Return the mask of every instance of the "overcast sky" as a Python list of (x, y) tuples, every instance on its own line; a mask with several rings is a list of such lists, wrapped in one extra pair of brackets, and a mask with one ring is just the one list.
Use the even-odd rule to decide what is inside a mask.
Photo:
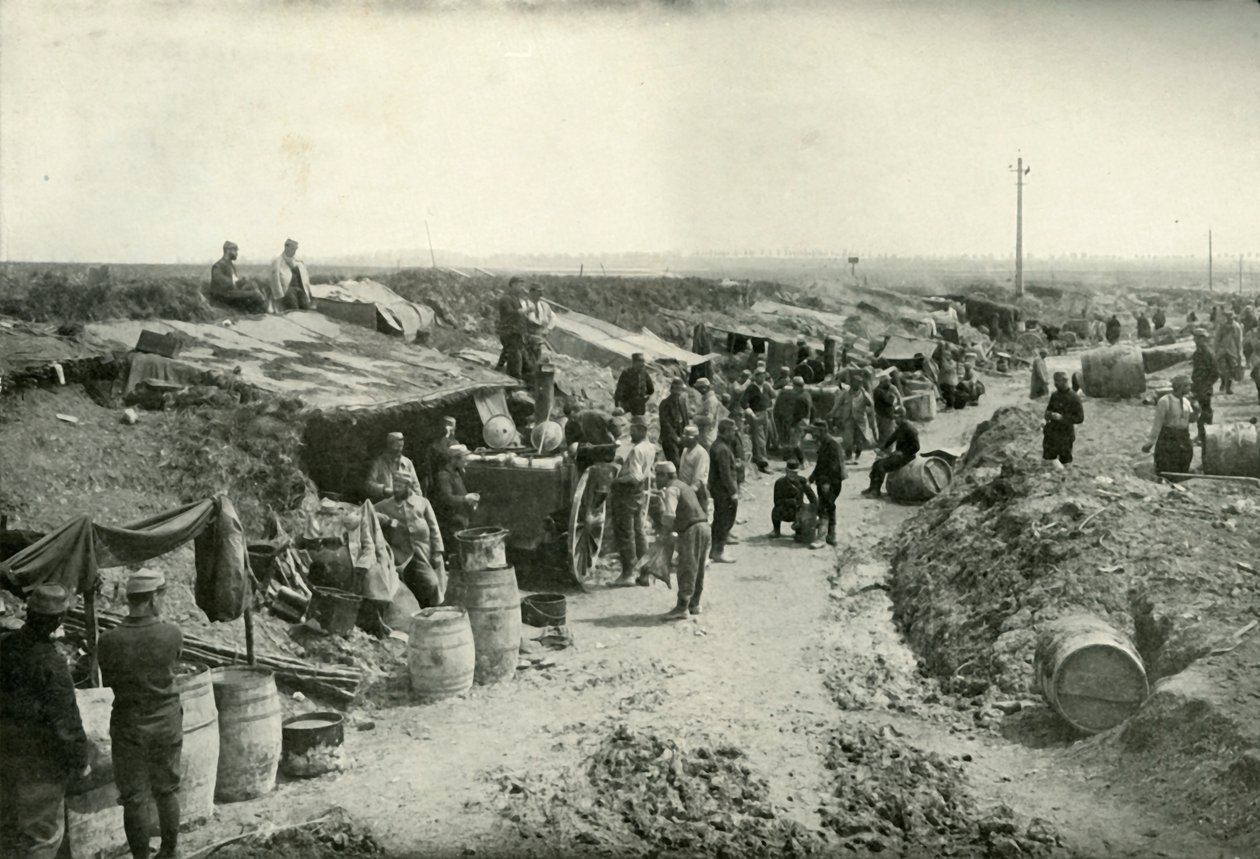
[(554, 6), (514, 11), (460, 7), (417, 12), (354, 3), (68, 3), (57, 0), (3, 0), (0, 9), (0, 252), (3, 259), (144, 262), (214, 259), (226, 237), (241, 244), (243, 258), (271, 257), (291, 235), (309, 258), (424, 245), (427, 218), (437, 246), (471, 253), (796, 248), (873, 253), (1010, 253), (1014, 230), (1015, 176), (1006, 170), (1020, 152), (1032, 168), (1025, 191), (1025, 250), (1034, 254), (1201, 254), (1211, 225), (1218, 253), (1260, 252), (1260, 3), (1243, 0), (1208, 2), (863, 2), (784, 6), (747, 2), (684, 12), (653, 7), (580, 13)]

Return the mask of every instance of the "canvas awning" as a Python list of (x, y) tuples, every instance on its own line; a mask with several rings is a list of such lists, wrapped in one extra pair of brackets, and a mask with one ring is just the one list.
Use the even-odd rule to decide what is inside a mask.
[(415, 340), (417, 335), (429, 332), (433, 327), (435, 314), (431, 307), (408, 301), (381, 283), (368, 279), (342, 281), (335, 284), (314, 284), (309, 287), (318, 311), (332, 317), (393, 336), (400, 336), (409, 341)]
[(517, 380), (471, 362), (350, 325), (344, 325), (314, 311), (294, 311), (285, 314), (237, 318), (232, 325), (151, 320), (92, 323), (85, 327), (85, 338), (94, 343), (131, 350), (142, 329), (174, 334), (184, 341), (176, 361), (231, 378), (263, 391), (296, 398), (315, 410), (372, 409), (429, 401), (436, 403), (479, 390), (518, 386)]
[(553, 326), (547, 340), (557, 352), (609, 367), (628, 366), (634, 353), (642, 352), (647, 362), (674, 362), (690, 367), (712, 360), (715, 355), (700, 355), (665, 341), (646, 329), (634, 332), (605, 321), (574, 311), (556, 309)]
[(913, 359), (917, 353), (930, 357), (938, 347), (937, 340), (914, 338), (894, 334), (889, 336), (883, 348), (877, 357), (882, 360), (895, 361), (908, 361)]
[(796, 306), (768, 300), (759, 300), (750, 308), (752, 312), (760, 315), (785, 319), (807, 319), (821, 324), (838, 336), (843, 332), (848, 317), (820, 310)]

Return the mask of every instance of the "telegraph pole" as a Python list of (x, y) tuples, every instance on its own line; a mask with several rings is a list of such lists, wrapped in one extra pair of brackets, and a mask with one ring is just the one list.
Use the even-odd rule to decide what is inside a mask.
[(1208, 263), (1208, 282), (1209, 292), (1213, 291), (1213, 265), (1212, 242), (1212, 232), (1209, 228), (1208, 239), (1209, 252)]
[(1023, 293), (1022, 229), (1022, 190), (1024, 182), (1024, 177), (1028, 171), (1023, 167), (1022, 156), (1017, 159), (1017, 164), (1014, 170), (1017, 174), (1017, 213), (1016, 236), (1015, 265), (1015, 297), (1022, 297)]
[(428, 239), (428, 243), (431, 256), (431, 264), (433, 268), (436, 268), (436, 261), (428, 221), (425, 219), (426, 235)]

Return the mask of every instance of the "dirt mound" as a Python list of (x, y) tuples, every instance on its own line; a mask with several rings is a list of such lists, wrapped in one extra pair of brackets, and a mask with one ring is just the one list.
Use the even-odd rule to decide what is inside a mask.
[(741, 748), (701, 737), (685, 744), (650, 732), (636, 732), (621, 724), (601, 742), (582, 770), (556, 782), (537, 786), (505, 778), (509, 804), (504, 813), (515, 824), (522, 838), (545, 840), (547, 848), (523, 853), (565, 855), (598, 852), (604, 855), (746, 856), (761, 855), (794, 856), (816, 855), (822, 847), (821, 838), (792, 821), (770, 801), (768, 783), (752, 771)]
[(1077, 446), (1077, 463), (1064, 471), (1049, 469), (1040, 460), (1040, 417), (1025, 409), (1002, 409), (978, 429), (949, 489), (920, 510), (897, 539), (892, 590), (896, 616), (929, 673), (943, 677), (946, 690), (973, 694), (995, 684), (1008, 695), (1028, 691), (1037, 630), (1045, 623), (1074, 610), (1093, 611), (1133, 637), (1152, 679), (1178, 672), (1251, 617), (1240, 596), (1257, 591), (1260, 581), (1237, 563), (1251, 556), (1256, 541), (1239, 525), (1256, 516), (1254, 503), (1232, 497), (1218, 484), (1197, 483), (1189, 489), (1138, 477), (1130, 451), (1140, 446), (1149, 413), (1136, 406), (1091, 403), (1090, 415)]
[(380, 857), (387, 854), (370, 833), (354, 822), (344, 810), (337, 808), (310, 824), (288, 828), (269, 834), (252, 836), (217, 849), (213, 855), (219, 859), (263, 859), (280, 856), (320, 859), (336, 857)]
[(914, 748), (891, 726), (875, 729), (855, 725), (831, 736), (825, 765), (836, 774), (833, 797), (823, 812), (823, 823), (849, 850), (903, 856), (1051, 856), (1059, 838), (1046, 820), (1018, 821), (1011, 810), (1003, 806), (981, 811), (966, 789), (962, 769), (937, 755)]

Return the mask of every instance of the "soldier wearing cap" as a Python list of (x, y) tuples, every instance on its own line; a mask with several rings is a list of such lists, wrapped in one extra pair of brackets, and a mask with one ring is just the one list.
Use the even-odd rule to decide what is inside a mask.
[(442, 435), (429, 445), (425, 451), (424, 466), (425, 476), (423, 485), (426, 492), (431, 492), (433, 484), (439, 471), (446, 465), (449, 448), (459, 443), (455, 436), (457, 421), (455, 417), (448, 415), (442, 418)]
[(150, 852), (147, 809), (150, 801), (156, 803), (161, 846), (154, 859), (169, 859), (176, 855), (180, 813), (177, 791), (181, 780), (182, 708), (174, 678), (184, 639), (178, 625), (160, 620), (161, 602), (166, 583), (162, 572), (142, 571), (130, 575), (126, 585), (128, 613), (122, 624), (100, 635), (98, 654), (103, 682), (115, 692), (110, 728), (114, 774), (124, 812), (124, 830), (133, 858), (148, 859)]
[(400, 432), (387, 433), (384, 452), (376, 458), (370, 467), (365, 483), (365, 494), (370, 501), (380, 501), (393, 496), (396, 484), (400, 482), (408, 483), (417, 493), (422, 488), (414, 465), (410, 459), (403, 455), (404, 443), (404, 435)]
[(614, 586), (626, 586), (636, 584), (643, 586), (650, 584), (650, 578), (644, 570), (636, 577), (636, 567), (640, 558), (646, 556), (647, 546), (643, 517), (644, 496), (655, 463), (656, 447), (647, 438), (647, 419), (641, 415), (631, 416), (629, 428), (629, 443), (622, 446), (615, 455), (614, 464), (619, 468), (612, 482), (609, 501), (612, 518), (612, 527), (622, 571)]
[(711, 560), (716, 563), (733, 563), (735, 560), (725, 557), (725, 548), (730, 540), (730, 534), (737, 517), (739, 493), (738, 466), (735, 453), (736, 429), (734, 422), (725, 418), (718, 426), (718, 436), (710, 449), (710, 469), (708, 481), (708, 489), (714, 505), (711, 535)]
[(455, 534), (469, 527), (471, 515), (480, 502), (480, 494), (468, 492), (464, 480), (464, 475), (469, 449), (461, 443), (456, 443), (447, 448), (445, 462), (436, 475), (433, 488), (433, 504), (447, 554), (452, 553), (455, 547)]
[[(848, 472), (845, 466), (846, 451), (841, 440), (831, 434), (827, 421), (821, 420), (813, 424), (812, 431), (818, 445), (816, 465), (808, 480), (817, 486), (819, 503), (819, 518), (826, 521), (826, 544), (836, 546), (836, 501)], [(816, 542), (815, 547), (821, 548), (821, 543)]]
[(637, 352), (632, 355), (632, 365), (621, 372), (614, 393), (614, 404), (633, 416), (645, 415), (648, 401), (655, 391), (651, 377), (646, 367), (644, 353)]
[(711, 537), (709, 519), (704, 503), (693, 487), (679, 479), (672, 463), (664, 462), (658, 465), (658, 479), (661, 485), (661, 522), (663, 537), (668, 543), (666, 559), (676, 550), (678, 561), (677, 568), (678, 588), (676, 606), (664, 616), (664, 620), (681, 620), (700, 614), (706, 562), (711, 546)]
[(682, 439), (684, 431), (690, 422), (690, 410), (686, 397), (686, 384), (681, 378), (676, 378), (671, 381), (670, 393), (658, 406), (660, 441), (662, 450), (666, 459), (678, 467), (682, 452)]
[(893, 428), (881, 441), (876, 451), (877, 459), (871, 466), (869, 487), (862, 494), (869, 497), (880, 497), (885, 476), (903, 467), (916, 457), (920, 449), (919, 433), (912, 423), (906, 419), (904, 406), (896, 405), (893, 414)]
[(525, 378), (532, 379), (535, 372), (542, 362), (543, 346), (554, 323), (554, 312), (549, 303), (543, 298), (543, 288), (540, 283), (532, 282), (528, 288), (528, 295), (522, 307), (525, 331), (524, 339), (523, 374)]
[(67, 590), (58, 584), (40, 584), (28, 596), (26, 622), (20, 630), (0, 640), (0, 849), (4, 856), (51, 858), (57, 855), (64, 837), (66, 785), (73, 776), (86, 777), (89, 769), (89, 751), (68, 665), (50, 638), (62, 622), (70, 600)]
[(684, 428), (682, 441), (683, 447), (677, 472), (678, 479), (690, 486), (697, 492), (702, 502), (708, 502), (708, 481), (710, 462), (710, 455), (700, 442), (700, 430), (695, 425), (690, 424)]
[(693, 417), (700, 433), (700, 445), (708, 451), (717, 436), (717, 426), (722, 417), (722, 407), (709, 379), (701, 378), (694, 383), (694, 387), (701, 395), (700, 405), (696, 413)]
[(226, 241), (223, 246), (223, 255), (211, 268), (210, 297), (216, 301), (234, 308), (248, 312), (263, 312), (266, 308), (266, 302), (259, 290), (245, 279), (238, 277), (235, 264), (238, 254), (238, 246), (234, 242)]
[(308, 310), (313, 305), (310, 293), (310, 279), (304, 263), (294, 257), (299, 245), (295, 240), (287, 239), (284, 244), (284, 252), (273, 261), (268, 286), (268, 312), (277, 312), (280, 308)]
[(1192, 368), (1190, 377), (1192, 394), (1199, 407), (1199, 414), (1197, 422), (1199, 445), (1203, 446), (1205, 439), (1205, 427), (1213, 422), (1212, 396), (1215, 383), (1220, 378), (1217, 362), (1210, 345), (1209, 335), (1205, 329), (1197, 327), (1194, 331), (1195, 352), (1192, 357)]
[(789, 460), (786, 464), (785, 474), (776, 481), (773, 488), (773, 507), (771, 512), (772, 530), (769, 536), (773, 538), (781, 537), (781, 526), (784, 521), (790, 523), (795, 527), (798, 515), (808, 498), (808, 503), (816, 504), (818, 499), (813, 489), (799, 471), (799, 461)]

